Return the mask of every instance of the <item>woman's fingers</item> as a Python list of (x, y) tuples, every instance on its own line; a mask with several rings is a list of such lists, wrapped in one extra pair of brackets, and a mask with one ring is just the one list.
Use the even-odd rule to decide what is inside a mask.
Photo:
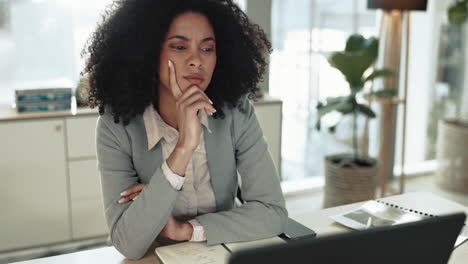
[(118, 203), (126, 203), (131, 200), (135, 200), (138, 195), (140, 194), (143, 189), (145, 185), (143, 184), (138, 184), (127, 189), (120, 193), (121, 196), (123, 196), (122, 198), (118, 200)]
[(216, 112), (216, 109), (212, 106), (212, 102), (208, 97), (202, 90), (195, 86), (194, 86), (189, 89), (179, 98), (177, 103), (183, 107), (187, 107), (191, 105), (195, 102), (201, 100), (207, 101), (209, 103), (209, 107), (204, 108), (207, 113), (211, 115), (212, 113)]
[(182, 96), (182, 92), (180, 89), (180, 88), (177, 83), (176, 77), (175, 68), (172, 62), (173, 61), (168, 60), (169, 72), (169, 76), (170, 88), (174, 97), (176, 100)]
[[(191, 106), (193, 104), (198, 101), (205, 101), (206, 103), (206, 97), (199, 93), (195, 93), (197, 94), (194, 94), (183, 102), (181, 104), (187, 107)], [(208, 104), (208, 107), (205, 107), (205, 110), (207, 110), (207, 114), (211, 114), (217, 111), (216, 110), (211, 104)]]
[(136, 192), (140, 192), (143, 189), (144, 185), (145, 184), (140, 184), (133, 186), (124, 191), (119, 194), (122, 196), (127, 196), (132, 194)]
[(193, 86), (188, 89), (177, 99), (177, 103), (181, 104), (183, 102), (193, 95), (197, 93), (201, 92), (203, 93), (201, 89), (200, 90), (197, 86)]
[(141, 192), (137, 192), (135, 193), (130, 194), (132, 195), (125, 196), (118, 201), (118, 203), (123, 204), (121, 203), (126, 203), (131, 200), (136, 200), (137, 196), (138, 196), (142, 193)]
[(136, 193), (135, 193), (129, 196), (128, 197), (129, 200), (136, 200), (137, 198), (141, 193), (142, 192), (138, 192)]
[(192, 86), (184, 92), (180, 98), (177, 100), (180, 102), (184, 101), (189, 97), (196, 93), (201, 93), (210, 104), (214, 104), (213, 103), (206, 94), (198, 86), (194, 85), (195, 86)]
[(187, 111), (191, 112), (195, 112), (195, 113), (199, 110), (206, 109), (210, 109), (214, 114), (216, 111), (217, 110), (213, 108), (215, 107), (212, 107), (210, 103), (209, 103), (204, 100), (200, 100), (196, 101), (189, 106), (187, 107)]

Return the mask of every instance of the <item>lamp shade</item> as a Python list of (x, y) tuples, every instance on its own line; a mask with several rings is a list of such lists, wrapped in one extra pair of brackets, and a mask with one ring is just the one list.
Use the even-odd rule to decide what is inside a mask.
[(367, 7), (370, 9), (380, 9), (393, 10), (391, 9), (400, 10), (418, 10), (425, 11), (427, 7), (427, 0), (368, 0), (367, 3)]

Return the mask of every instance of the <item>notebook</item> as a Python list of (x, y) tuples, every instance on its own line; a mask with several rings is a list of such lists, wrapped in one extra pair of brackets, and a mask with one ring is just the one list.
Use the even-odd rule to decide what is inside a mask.
[(188, 263), (193, 264), (218, 264), (227, 263), (229, 257), (231, 253), (242, 249), (249, 249), (271, 245), (285, 243), (285, 241), (278, 237), (273, 237), (275, 238), (264, 239), (247, 242), (243, 242), (226, 244), (222, 244), (211, 246), (207, 246), (206, 242), (185, 242), (168, 246), (159, 247), (155, 249), (155, 253), (162, 263), (167, 264), (184, 264)]
[[(373, 200), (365, 203), (361, 206), (350, 211), (336, 215), (330, 216), (330, 218), (343, 225), (353, 229), (362, 230), (372, 227), (389, 226), (412, 222), (430, 218), (437, 217), (436, 215), (411, 208), (407, 208), (393, 203), (377, 200)], [(462, 229), (455, 243), (455, 248), (460, 245), (468, 239), (468, 229), (465, 225)]]
[(167, 264), (192, 263), (196, 264), (221, 263), (227, 263), (227, 259), (231, 253), (237, 251), (245, 249), (252, 249), (266, 246), (286, 243), (286, 241), (294, 241), (308, 238), (315, 237), (316, 233), (312, 230), (292, 219), (288, 217), (288, 221), (283, 234), (277, 237), (246, 242), (230, 243), (212, 246), (207, 246), (205, 242), (185, 242), (173, 245), (155, 248), (155, 253), (162, 263)]
[(168, 246), (159, 247), (155, 249), (156, 256), (160, 259), (162, 263), (167, 264), (179, 264), (188, 263), (199, 264), (203, 264), (226, 263), (228, 258), (230, 254), (223, 245), (206, 246), (206, 242), (185, 242), (177, 244)]

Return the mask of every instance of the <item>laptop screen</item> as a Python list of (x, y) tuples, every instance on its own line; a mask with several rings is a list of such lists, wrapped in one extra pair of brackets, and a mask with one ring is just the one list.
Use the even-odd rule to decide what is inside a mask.
[(381, 263), (447, 263), (453, 249), (457, 237), (465, 221), (465, 214), (461, 213), (444, 216), (436, 217), (415, 222), (391, 226), (373, 228), (361, 231), (352, 231), (324, 237), (310, 238), (290, 242), (285, 244), (245, 250), (234, 252), (229, 259), (229, 264), (268, 263), (266, 264), (285, 263)]

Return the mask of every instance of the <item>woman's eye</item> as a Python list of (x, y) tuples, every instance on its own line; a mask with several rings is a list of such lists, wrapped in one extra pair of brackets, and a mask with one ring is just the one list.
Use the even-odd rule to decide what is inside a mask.
[(176, 45), (174, 46), (171, 47), (177, 50), (185, 50), (186, 49), (185, 46)]
[(202, 48), (200, 49), (204, 52), (210, 52), (214, 50), (214, 48), (210, 47), (206, 47), (208, 48)]

